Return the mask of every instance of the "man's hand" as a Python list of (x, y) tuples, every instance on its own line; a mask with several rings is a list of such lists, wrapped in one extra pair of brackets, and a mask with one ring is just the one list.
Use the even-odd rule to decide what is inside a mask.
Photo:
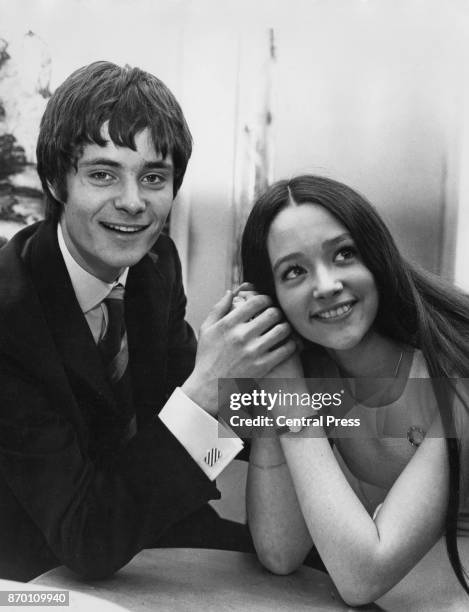
[(274, 379), (304, 379), (304, 374), (303, 369), (299, 355), (296, 350), (292, 355), (281, 363), (271, 369), (265, 376), (265, 378)]
[[(304, 377), (303, 369), (302, 366), (298, 351), (295, 351), (291, 356), (271, 369), (265, 376), (265, 378), (292, 378), (299, 379)], [(235, 293), (235, 297), (233, 299), (233, 306), (237, 307), (247, 300), (259, 294), (251, 283), (243, 282)], [(301, 341), (299, 338), (295, 338), (296, 346), (299, 351), (301, 351)]]
[(272, 300), (266, 295), (254, 295), (232, 307), (233, 294), (229, 291), (214, 307), (201, 327), (194, 371), (182, 387), (183, 391), (195, 402), (211, 414), (216, 414), (218, 410), (218, 378), (261, 378), (292, 355), (296, 348), (295, 342), (289, 338), (291, 331), (289, 324), (284, 321), (280, 310), (272, 306)]

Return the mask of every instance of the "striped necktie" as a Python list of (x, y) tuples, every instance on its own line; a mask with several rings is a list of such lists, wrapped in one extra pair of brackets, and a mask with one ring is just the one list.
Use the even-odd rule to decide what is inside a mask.
[(107, 309), (108, 317), (107, 328), (103, 337), (98, 344), (107, 376), (112, 386), (115, 398), (125, 426), (124, 442), (129, 439), (136, 433), (136, 421), (133, 407), (130, 376), (128, 368), (129, 355), (124, 315), (124, 287), (118, 283), (104, 300)]
[(114, 385), (118, 383), (125, 373), (128, 365), (128, 354), (127, 335), (125, 327), (124, 312), (124, 288), (121, 284), (114, 286), (104, 301), (107, 309), (108, 317), (108, 324), (104, 335), (99, 344), (99, 348), (105, 365), (107, 375), (111, 383)]

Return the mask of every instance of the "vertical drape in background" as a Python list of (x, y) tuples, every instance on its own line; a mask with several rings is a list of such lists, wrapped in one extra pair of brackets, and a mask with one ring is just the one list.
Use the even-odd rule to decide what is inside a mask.
[(274, 97), (275, 93), (274, 76), (276, 57), (277, 52), (274, 31), (271, 27), (265, 34), (265, 44), (260, 46), (260, 55), (253, 57), (253, 45), (242, 46), (244, 41), (240, 41), (239, 63), (235, 128), (236, 132), (235, 139), (234, 173), (232, 207), (233, 217), (233, 251), (231, 276), (231, 281), (234, 286), (242, 280), (240, 256), (240, 242), (243, 229), (255, 199), (273, 181), (273, 167), (274, 145), (273, 129), (275, 120)]

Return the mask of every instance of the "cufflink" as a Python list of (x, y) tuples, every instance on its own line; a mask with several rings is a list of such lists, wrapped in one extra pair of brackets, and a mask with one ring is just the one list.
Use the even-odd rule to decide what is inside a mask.
[(207, 452), (204, 458), (204, 462), (209, 466), (211, 467), (219, 460), (222, 455), (221, 451), (218, 448), (214, 447)]

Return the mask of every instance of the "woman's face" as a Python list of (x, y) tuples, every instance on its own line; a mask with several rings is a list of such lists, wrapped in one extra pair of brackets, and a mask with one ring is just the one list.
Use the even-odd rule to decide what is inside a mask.
[(345, 227), (330, 213), (319, 204), (306, 204), (288, 206), (277, 215), (270, 228), (267, 241), (267, 248), (273, 272), (276, 294), (280, 305), (290, 323), (301, 336), (310, 341), (333, 350), (347, 350), (356, 347), (371, 330), (378, 310), (378, 293), (373, 276), (361, 260), (352, 238)]

